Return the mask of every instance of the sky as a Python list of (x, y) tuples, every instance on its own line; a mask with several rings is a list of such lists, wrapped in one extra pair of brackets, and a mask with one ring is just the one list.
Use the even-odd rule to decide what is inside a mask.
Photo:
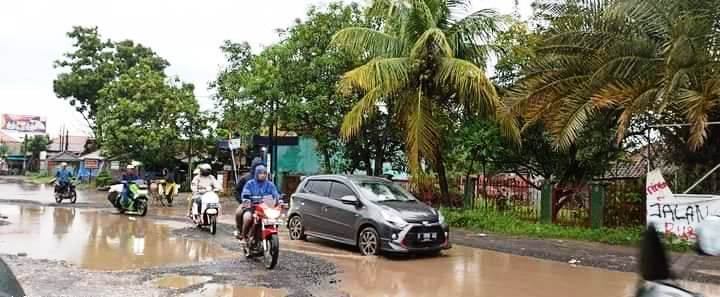
[[(308, 7), (328, 5), (329, 0), (210, 0), (206, 1), (188, 0), (23, 0), (19, 1), (0, 1), (0, 114), (7, 113), (46, 116), (48, 133), (55, 136), (63, 127), (75, 135), (89, 135), (89, 130), (84, 119), (66, 101), (57, 98), (52, 89), (52, 81), (61, 70), (53, 68), (53, 61), (60, 59), (64, 53), (72, 50), (71, 40), (64, 35), (75, 26), (97, 26), (103, 38), (115, 40), (131, 39), (151, 48), (172, 64), (166, 72), (184, 81), (194, 83), (196, 87), (195, 93), (203, 109), (212, 108), (208, 83), (213, 80), (225, 61), (219, 47), (224, 40), (247, 41), (257, 50), (280, 40), (275, 29), (288, 27), (296, 18), (303, 18)], [(472, 0), (472, 9), (492, 8), (501, 13), (510, 14), (513, 10), (513, 0)], [(530, 0), (520, 0), (521, 14), (526, 18), (530, 13)]]

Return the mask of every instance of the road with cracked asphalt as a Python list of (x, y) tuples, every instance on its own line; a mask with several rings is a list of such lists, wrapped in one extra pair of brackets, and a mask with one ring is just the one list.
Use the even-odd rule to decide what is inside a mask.
[[(244, 259), (239, 253), (237, 243), (232, 237), (232, 213), (235, 203), (229, 199), (225, 202), (218, 233), (214, 236), (192, 227), (182, 216), (184, 201), (171, 208), (153, 205), (145, 218), (116, 214), (107, 201), (103, 192), (80, 191), (77, 204), (55, 204), (52, 200), (52, 187), (30, 184), (14, 179), (0, 178), (0, 214), (8, 217), (5, 224), (0, 224), (0, 255), (12, 268), (30, 296), (332, 296), (592, 296), (632, 296), (637, 277), (631, 273), (582, 266), (583, 257), (578, 257), (579, 265), (569, 265), (563, 255), (553, 254), (556, 261), (542, 260), (543, 256), (529, 254), (534, 258), (515, 255), (531, 248), (519, 240), (501, 240), (514, 243), (514, 248), (492, 246), (484, 247), (506, 253), (457, 245), (439, 257), (392, 256), (388, 257), (362, 257), (355, 248), (311, 238), (307, 241), (291, 241), (282, 233), (280, 262), (276, 270), (266, 271), (258, 261)], [(715, 284), (684, 282), (689, 286), (710, 296), (720, 296), (720, 288)], [(457, 232), (463, 236), (454, 239), (466, 245), (501, 241), (472, 239), (472, 234)], [(711, 269), (702, 271), (708, 275), (719, 274)]]

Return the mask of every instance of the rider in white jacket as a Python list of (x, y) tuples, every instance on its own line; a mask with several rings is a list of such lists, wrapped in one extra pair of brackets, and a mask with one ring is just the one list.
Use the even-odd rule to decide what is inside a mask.
[(208, 191), (213, 191), (218, 188), (217, 181), (215, 177), (211, 175), (211, 166), (208, 164), (202, 164), (198, 166), (199, 174), (194, 177), (191, 183), (191, 187), (192, 195), (190, 200), (188, 204), (188, 216), (190, 217), (192, 214), (192, 205), (199, 204), (201, 195), (202, 194)]

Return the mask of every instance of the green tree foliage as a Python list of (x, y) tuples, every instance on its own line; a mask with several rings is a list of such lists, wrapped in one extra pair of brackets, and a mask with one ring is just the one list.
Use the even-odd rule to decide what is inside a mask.
[(618, 141), (622, 141), (633, 121), (644, 121), (649, 124), (659, 119), (672, 119), (676, 121), (689, 121), (692, 125), (683, 138), (691, 149), (698, 149), (706, 142), (709, 118), (717, 114), (720, 95), (720, 77), (718, 73), (720, 31), (716, 22), (720, 17), (720, 2), (712, 0), (619, 0), (615, 1), (593, 0), (543, 1), (538, 6), (541, 15), (549, 21), (535, 60), (529, 64), (516, 88), (518, 102), (515, 107), (527, 121), (527, 126), (542, 121), (553, 135), (555, 147), (566, 149), (583, 137), (589, 122), (600, 119), (614, 123)]
[(334, 3), (323, 9), (315, 7), (310, 9), (305, 20), (297, 20), (294, 25), (280, 33), (282, 41), (253, 56), (248, 44), (227, 42), (221, 47), (228, 61), (228, 65), (213, 84), (217, 91), (216, 103), (224, 113), (221, 126), (245, 135), (251, 135), (266, 131), (272, 120), (273, 110), (280, 129), (293, 131), (312, 137), (318, 141), (318, 150), (322, 154), (326, 171), (333, 167), (330, 163), (337, 151), (346, 157), (354, 158), (351, 162), (353, 169), (369, 169), (368, 155), (375, 165), (392, 159), (399, 148), (400, 139), (390, 137), (398, 129), (387, 121), (377, 121), (365, 128), (369, 133), (366, 139), (351, 139), (347, 142), (338, 141), (342, 117), (358, 99), (357, 94), (339, 94), (336, 89), (341, 74), (359, 63), (344, 51), (329, 46), (333, 34), (343, 28), (362, 24), (364, 20), (361, 12), (356, 4), (346, 5)]
[(199, 113), (199, 106), (193, 94), (193, 85), (183, 84), (176, 79), (171, 81), (161, 72), (156, 71), (152, 64), (142, 60), (134, 66), (104, 87), (99, 94), (97, 119), (100, 127), (104, 132), (100, 141), (105, 153), (112, 156), (125, 156), (138, 160), (151, 167), (160, 167), (172, 162), (182, 153), (185, 142), (181, 141), (188, 137), (190, 123), (196, 124)]
[(75, 27), (67, 35), (73, 42), (73, 51), (66, 53), (62, 59), (55, 62), (54, 67), (64, 70), (53, 82), (53, 90), (59, 98), (67, 100), (86, 120), (98, 138), (101, 138), (99, 127), (96, 122), (99, 105), (100, 92), (106, 85), (115, 80), (143, 60), (145, 64), (155, 71), (162, 71), (169, 65), (167, 61), (156, 55), (151, 49), (127, 40), (116, 42), (109, 40), (103, 40), (99, 33), (97, 27)]
[(358, 135), (364, 122), (373, 116), (376, 104), (383, 101), (394, 107), (391, 112), (404, 127), (405, 135), (405, 146), (411, 171), (416, 174), (421, 171), (423, 160), (428, 161), (438, 173), (442, 194), (448, 194), (448, 185), (443, 158), (444, 153), (443, 120), (449, 111), (457, 109), (487, 117), (498, 117), (502, 124), (504, 134), (518, 138), (513, 119), (497, 112), (504, 106), (490, 81), (485, 74), (484, 68), (487, 57), (490, 52), (489, 42), (498, 31), (497, 16), (493, 10), (480, 10), (462, 18), (457, 17), (468, 6), (466, 1), (424, 0), (405, 1), (379, 0), (373, 2), (370, 11), (380, 25), (373, 27), (352, 27), (341, 30), (333, 37), (333, 44), (361, 58), (370, 58), (369, 62), (346, 73), (343, 77), (340, 88), (346, 91), (359, 90), (365, 95), (345, 117), (342, 128), (342, 135), (346, 137)]
[(0, 143), (0, 157), (4, 157), (7, 153), (8, 155), (10, 150), (8, 146), (3, 143)]
[(28, 165), (29, 163), (32, 170), (38, 170), (38, 162), (40, 159), (40, 153), (47, 150), (47, 147), (51, 142), (47, 135), (36, 135), (34, 136), (25, 138), (23, 142), (23, 147), (24, 153), (29, 153), (30, 155)]

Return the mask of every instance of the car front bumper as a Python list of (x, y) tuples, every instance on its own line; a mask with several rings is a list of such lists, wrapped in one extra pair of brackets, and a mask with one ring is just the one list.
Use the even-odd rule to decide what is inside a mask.
[[(452, 248), (449, 239), (450, 233), (449, 228), (446, 224), (433, 223), (435, 224), (409, 224), (403, 228), (398, 228), (391, 226), (386, 226), (381, 234), (382, 242), (381, 250), (388, 252), (406, 253), (423, 252), (432, 252)], [(436, 235), (435, 239), (421, 240), (419, 234), (432, 234)]]

